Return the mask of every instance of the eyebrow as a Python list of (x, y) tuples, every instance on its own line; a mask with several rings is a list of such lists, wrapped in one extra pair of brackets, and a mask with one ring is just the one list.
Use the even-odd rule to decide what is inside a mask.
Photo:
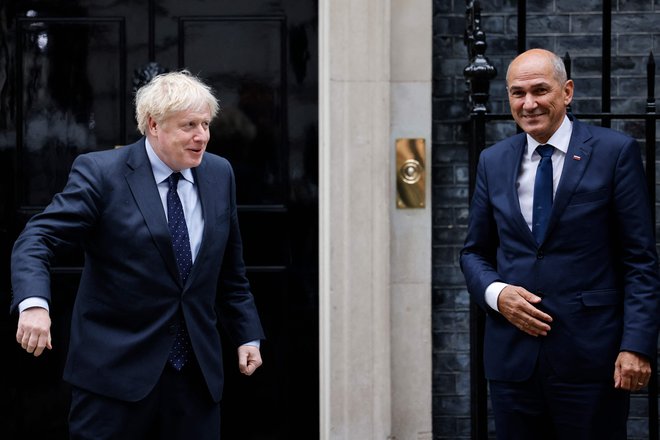
[(509, 90), (521, 90), (527, 88), (534, 89), (546, 87), (544, 88), (550, 88), (551, 84), (547, 82), (541, 82), (539, 83), (535, 83), (528, 87), (519, 86), (513, 85), (515, 86), (507, 86), (508, 91)]

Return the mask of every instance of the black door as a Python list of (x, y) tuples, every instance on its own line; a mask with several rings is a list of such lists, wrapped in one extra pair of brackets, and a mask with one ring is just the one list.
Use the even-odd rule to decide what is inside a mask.
[[(46, 1), (6, 0), (0, 4), (0, 296), (8, 311), (10, 297), (9, 260), (12, 244), (27, 220), (42, 209), (65, 183), (71, 163), (78, 154), (127, 144), (138, 138), (133, 115), (133, 89), (156, 71), (186, 68), (212, 84), (220, 100), (221, 114), (211, 127), (210, 151), (229, 158), (236, 171), (240, 222), (248, 273), (268, 338), (261, 346), (265, 364), (252, 378), (238, 376), (234, 348), (225, 351), (227, 382), (223, 405), (223, 439), (318, 439), (318, 368), (317, 113), (317, 2), (312, 0), (132, 0), (54, 0)], [(1, 439), (65, 439), (69, 387), (60, 379), (67, 347), (70, 314), (82, 264), (82, 254), (75, 252), (61, 257), (53, 268), (51, 313), (54, 349), (37, 359), (23, 352), (15, 341), (16, 318), (0, 312), (2, 360), (11, 373), (2, 377)]]

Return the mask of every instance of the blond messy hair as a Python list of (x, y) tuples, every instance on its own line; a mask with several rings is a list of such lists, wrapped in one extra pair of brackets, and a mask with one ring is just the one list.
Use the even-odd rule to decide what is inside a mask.
[(164, 73), (156, 76), (148, 83), (138, 90), (135, 97), (135, 115), (140, 133), (144, 135), (148, 130), (148, 123), (149, 117), (153, 118), (156, 122), (161, 123), (174, 113), (182, 111), (210, 111), (212, 120), (219, 112), (219, 104), (211, 88), (187, 70), (182, 70), (175, 72)]

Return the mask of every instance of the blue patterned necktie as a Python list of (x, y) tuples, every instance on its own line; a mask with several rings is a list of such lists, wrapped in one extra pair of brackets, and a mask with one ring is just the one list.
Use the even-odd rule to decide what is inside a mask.
[(551, 145), (540, 145), (535, 149), (541, 157), (537, 170), (535, 181), (533, 199), (533, 212), (532, 231), (537, 243), (541, 242), (545, 234), (548, 224), (553, 201), (553, 169), (551, 157), (555, 148)]
[[(182, 282), (184, 285), (190, 272), (192, 265), (192, 257), (187, 227), (181, 202), (177, 192), (178, 182), (182, 176), (178, 172), (170, 175), (168, 178), (169, 189), (167, 195), (168, 226), (171, 234), (173, 248), (175, 256)], [(191, 351), (191, 346), (184, 321), (181, 319), (175, 339), (168, 360), (175, 369), (180, 370), (189, 359)]]

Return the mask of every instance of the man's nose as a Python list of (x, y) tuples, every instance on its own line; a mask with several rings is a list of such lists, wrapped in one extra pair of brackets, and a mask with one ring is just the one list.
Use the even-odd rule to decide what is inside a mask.
[(209, 139), (209, 131), (203, 127), (202, 126), (198, 126), (195, 130), (194, 135), (194, 139), (197, 141), (205, 141)]
[(523, 104), (523, 108), (528, 109), (532, 109), (536, 107), (537, 105), (535, 97), (531, 94), (526, 94), (524, 98)]

